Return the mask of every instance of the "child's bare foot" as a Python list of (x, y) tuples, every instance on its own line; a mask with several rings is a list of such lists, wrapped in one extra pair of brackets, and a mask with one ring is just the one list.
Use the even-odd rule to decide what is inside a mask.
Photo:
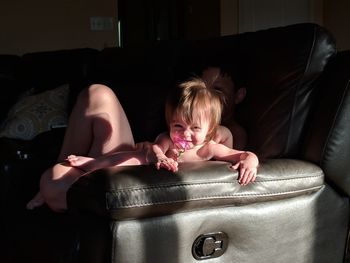
[(42, 206), (45, 202), (44, 198), (40, 192), (38, 192), (33, 199), (28, 202), (26, 206), (27, 209), (32, 210), (37, 207)]
[(93, 168), (91, 164), (94, 159), (95, 158), (87, 157), (83, 156), (69, 155), (66, 160), (70, 166), (75, 167), (87, 172), (93, 170)]

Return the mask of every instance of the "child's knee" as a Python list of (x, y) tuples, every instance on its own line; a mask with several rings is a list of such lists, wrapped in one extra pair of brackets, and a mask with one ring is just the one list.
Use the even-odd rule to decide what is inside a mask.
[(91, 100), (95, 100), (99, 101), (101, 100), (103, 101), (112, 96), (114, 96), (114, 92), (108, 86), (100, 84), (94, 84), (90, 86), (85, 90), (86, 94), (84, 95), (84, 91), (83, 90), (83, 95), (86, 96), (91, 102)]

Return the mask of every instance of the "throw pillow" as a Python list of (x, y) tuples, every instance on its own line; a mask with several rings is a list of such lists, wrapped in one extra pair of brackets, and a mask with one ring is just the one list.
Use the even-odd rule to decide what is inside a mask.
[(25, 97), (19, 100), (9, 111), (7, 118), (4, 122), (0, 131), (0, 137), (4, 137), (16, 139), (31, 140), (37, 135), (50, 129), (56, 127), (67, 125), (67, 114), (69, 87), (68, 85), (63, 85), (59, 87), (37, 94)]

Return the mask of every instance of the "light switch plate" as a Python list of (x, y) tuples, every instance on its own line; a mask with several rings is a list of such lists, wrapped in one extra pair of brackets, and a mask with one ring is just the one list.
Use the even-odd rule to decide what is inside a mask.
[(112, 31), (114, 26), (113, 25), (113, 17), (90, 17), (90, 29), (93, 31)]

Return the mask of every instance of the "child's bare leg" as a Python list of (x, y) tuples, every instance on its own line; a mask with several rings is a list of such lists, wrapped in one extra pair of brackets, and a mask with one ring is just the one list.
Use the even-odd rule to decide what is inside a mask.
[(45, 202), (44, 198), (40, 191), (34, 196), (34, 198), (27, 203), (26, 208), (30, 210), (31, 210), (37, 207), (42, 206)]
[[(96, 157), (118, 150), (129, 150), (134, 148), (134, 142), (130, 126), (123, 109), (118, 99), (113, 91), (105, 85), (95, 84), (84, 90), (79, 95), (77, 101), (71, 113), (63, 144), (58, 159), (59, 161), (63, 161), (69, 154), (77, 154), (87, 156)], [(40, 192), (28, 203), (27, 208), (33, 208), (42, 205), (48, 196), (53, 196), (49, 193), (44, 195)], [(42, 183), (47, 189), (52, 188), (58, 190), (59, 186), (55, 187), (55, 183), (60, 184), (55, 179), (50, 179), (49, 170), (43, 174)], [(65, 169), (71, 170), (74, 178), (76, 173), (79, 175), (83, 172), (75, 168), (69, 167), (65, 167)], [(65, 197), (60, 196), (58, 203), (65, 204)], [(50, 206), (55, 207), (54, 202), (49, 202)], [(68, 188), (63, 191), (67, 193)]]
[(46, 203), (54, 211), (60, 212), (67, 209), (66, 198), (66, 194), (69, 188), (78, 178), (84, 174), (82, 170), (59, 163), (45, 171), (42, 176), (40, 182), (40, 191), (36, 194), (34, 198), (27, 203), (27, 209), (33, 209), (42, 205)]
[(154, 161), (155, 157), (151, 154), (148, 154), (148, 149), (142, 149), (144, 150), (121, 151), (95, 158), (83, 156), (69, 155), (66, 160), (67, 164), (72, 167), (74, 167), (86, 172), (90, 172), (99, 169), (109, 167), (119, 166), (140, 165), (147, 164)]
[(94, 84), (80, 93), (71, 114), (65, 136), (63, 144), (58, 160), (63, 161), (68, 155), (72, 154), (85, 156), (96, 157), (115, 151), (126, 150), (131, 150), (134, 146), (134, 142), (130, 126), (124, 111), (118, 99), (113, 91), (105, 85)]
[(63, 163), (59, 163), (44, 172), (41, 178), (40, 183), (40, 191), (46, 203), (52, 210), (57, 212), (61, 212), (67, 209), (66, 193), (72, 184), (85, 174), (83, 171), (73, 167), (68, 166)]
[(69, 155), (66, 160), (69, 165), (69, 166), (78, 168), (84, 171), (89, 171), (94, 170), (94, 167), (90, 167), (89, 164), (90, 163), (95, 160), (95, 158), (83, 156)]
[[(60, 163), (55, 165), (51, 168), (45, 171), (41, 178), (40, 185), (40, 191), (39, 195), (41, 194), (46, 204), (54, 211), (61, 212), (67, 209), (67, 203), (66, 196), (67, 192), (73, 183), (77, 181), (80, 177), (86, 174), (86, 172), (78, 168), (66, 164), (68, 163)], [(100, 167), (109, 167), (110, 156), (116, 159), (111, 161), (117, 165), (138, 165), (147, 163), (145, 151), (127, 151), (125, 152), (118, 152), (107, 157), (107, 164)], [(74, 156), (73, 159), (78, 162), (82, 161), (81, 167), (88, 166), (87, 162), (94, 160), (93, 158), (80, 156)], [(27, 205), (34, 203), (37, 199), (38, 195), (37, 196)]]

